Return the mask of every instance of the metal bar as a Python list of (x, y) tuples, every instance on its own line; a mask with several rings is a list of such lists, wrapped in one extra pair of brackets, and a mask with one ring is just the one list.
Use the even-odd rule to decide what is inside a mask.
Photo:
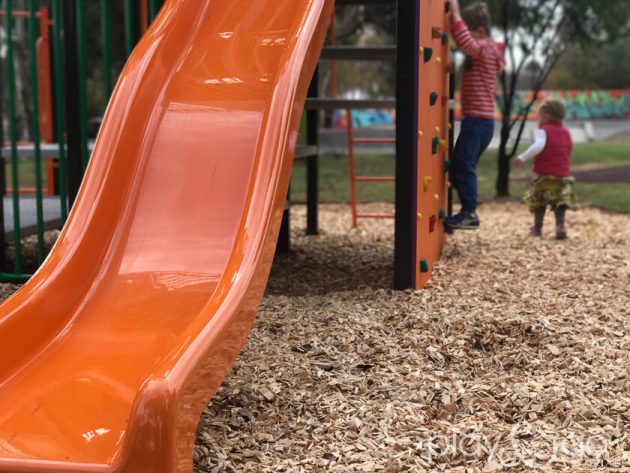
[[(307, 235), (316, 235), (318, 232), (318, 154), (307, 158), (306, 168), (307, 180)], [(319, 113), (314, 110), (307, 110), (307, 145), (314, 146), (318, 146), (318, 125)], [(319, 84), (319, 72), (316, 68), (308, 92), (308, 97), (317, 97)]]
[[(338, 98), (337, 70), (337, 64), (335, 60), (332, 60), (330, 64), (330, 93), (331, 97)], [(329, 42), (331, 47), (336, 47), (336, 13), (334, 9), (333, 9), (331, 21), (330, 30)]]
[(420, 12), (420, 0), (397, 0), (398, 35), (396, 115), (397, 119), (396, 134), (396, 189), (395, 206), (396, 210), (394, 263), (394, 286), (397, 290), (415, 287), (417, 230), (416, 220), (417, 206), (416, 202), (418, 141), (418, 108)]
[(308, 110), (322, 110), (353, 109), (390, 108), (395, 108), (397, 103), (395, 99), (376, 99), (356, 100), (344, 99), (322, 98), (308, 98), (304, 107)]
[(126, 54), (128, 58), (131, 54), (135, 45), (134, 22), (135, 21), (134, 14), (133, 0), (124, 0), (124, 14), (125, 36)]
[(311, 156), (315, 156), (318, 154), (318, 150), (317, 146), (297, 146), (295, 152), (295, 154), (294, 159), (298, 160), (299, 159), (303, 159)]
[(79, 88), (80, 134), (82, 172), (84, 172), (88, 162), (89, 157), (88, 142), (88, 132), (87, 128), (88, 122), (87, 99), (87, 82), (86, 59), (86, 52), (87, 38), (86, 40), (85, 7), (84, 0), (76, 0), (77, 28), (77, 44), (78, 66), (79, 78), (78, 76)]
[(37, 228), (37, 257), (40, 265), (44, 258), (43, 202), (42, 187), (42, 165), (41, 144), (39, 120), (39, 99), (37, 91), (39, 90), (38, 75), (37, 52), (37, 31), (38, 23), (35, 13), (35, 0), (29, 0), (28, 3), (30, 15), (29, 20), (30, 66), (33, 115), (33, 130), (35, 173), (36, 212)]
[[(0, 206), (0, 250), (0, 271), (7, 271), (6, 258), (6, 253), (4, 250), (6, 245), (5, 228), (5, 223), (4, 202)], [(0, 60), (0, 149), (4, 148), (5, 139), (4, 128), (4, 77), (3, 62)], [(5, 195), (7, 194), (6, 183), (6, 161), (4, 157), (4, 153), (0, 153), (0, 194), (3, 200)]]
[(397, 0), (336, 0), (336, 5), (383, 5), (394, 4)]
[(353, 127), (353, 115), (351, 109), (346, 109), (346, 119), (347, 123), (346, 127), (348, 148), (348, 161), (350, 185), (351, 215), (352, 213), (352, 228), (356, 228), (358, 224), (357, 209), (356, 169), (354, 150)]
[(140, 24), (141, 34), (144, 34), (148, 28), (149, 24), (149, 10), (147, 0), (139, 0), (140, 20)]
[[(455, 143), (454, 139), (455, 131), (455, 111), (454, 107), (449, 107), (449, 160), (451, 164), (454, 156), (454, 149)], [(449, 184), (448, 189), (448, 205), (447, 211), (448, 215), (453, 215), (453, 189), (451, 184), (452, 180), (452, 166), (448, 173), (448, 180)], [(450, 75), (450, 84), (449, 91), (450, 99), (454, 101), (455, 93), (455, 74), (453, 71)]]
[(83, 174), (81, 128), (81, 107), (76, 92), (80, 87), (78, 54), (77, 5), (76, 0), (63, 0), (65, 65), (65, 102), (67, 145), (67, 176), (69, 204), (71, 208), (76, 200)]
[(385, 176), (355, 176), (355, 181), (358, 182), (380, 182), (384, 183), (391, 182), (395, 182), (395, 177)]
[(15, 111), (15, 75), (14, 64), (12, 0), (6, 0), (5, 32), (7, 42), (6, 57), (6, 68), (8, 92), (9, 120), (9, 133), (11, 153), (12, 198), (14, 227), (13, 231), (14, 237), (14, 273), (18, 274), (22, 272), (21, 249), (21, 229), (19, 199), (19, 176), (18, 167), (17, 144), (16, 116)]
[(382, 61), (395, 60), (397, 48), (395, 46), (373, 47), (361, 47), (340, 46), (336, 47), (324, 47), (321, 54), (321, 59), (338, 60), (350, 60), (355, 61), (359, 60), (368, 61)]
[(65, 146), (65, 128), (63, 96), (64, 70), (63, 66), (62, 33), (62, 9), (61, 0), (52, 0), (53, 26), (54, 73), (55, 89), (55, 97), (56, 131), (59, 148), (59, 183), (60, 205), (60, 213), (62, 224), (66, 221), (68, 212), (67, 205), (67, 172)]
[(159, 8), (157, 0), (149, 0), (149, 13), (150, 21), (153, 22), (153, 21), (157, 15)]
[(281, 223), (278, 240), (276, 248), (276, 254), (287, 254), (290, 250), (290, 243), (291, 239), (290, 234), (290, 212), (291, 198), (290, 185), (287, 192), (286, 202)]
[(354, 139), (353, 140), (353, 144), (395, 144), (397, 139), (393, 138), (356, 138)]
[(395, 219), (397, 215), (393, 214), (357, 214), (357, 217), (363, 219)]
[(108, 99), (111, 97), (112, 90), (111, 67), (111, 54), (110, 49), (111, 45), (110, 36), (110, 28), (111, 24), (110, 19), (110, 0), (101, 0), (101, 34), (103, 63), (103, 83), (105, 95)]

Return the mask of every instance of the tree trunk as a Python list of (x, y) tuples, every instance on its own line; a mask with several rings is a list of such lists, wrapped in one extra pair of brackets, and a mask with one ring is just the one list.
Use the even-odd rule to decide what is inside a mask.
[(509, 196), (509, 183), (510, 163), (510, 159), (507, 152), (507, 148), (510, 134), (509, 127), (509, 122), (504, 119), (502, 124), (500, 145), (498, 155), (498, 172), (496, 186), (496, 193), (497, 197), (504, 197)]

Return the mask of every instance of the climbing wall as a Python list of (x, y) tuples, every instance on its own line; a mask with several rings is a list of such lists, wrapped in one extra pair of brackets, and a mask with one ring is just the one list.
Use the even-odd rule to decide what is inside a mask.
[(449, 157), (448, 153), (449, 121), (449, 74), (452, 67), (450, 53), (450, 2), (445, 0), (420, 0), (420, 48), (418, 101), (417, 208), (416, 255), (418, 262), (416, 269), (416, 288), (422, 288), (431, 277), (435, 263), (439, 259), (446, 240), (443, 223), (447, 207)]

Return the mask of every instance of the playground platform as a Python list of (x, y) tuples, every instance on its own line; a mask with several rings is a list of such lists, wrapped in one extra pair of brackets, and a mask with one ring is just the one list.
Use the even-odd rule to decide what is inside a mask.
[[(26, 236), (36, 233), (37, 229), (36, 200), (34, 196), (20, 196), (20, 224), (22, 236)], [(59, 197), (44, 197), (43, 202), (44, 230), (50, 230), (61, 226), (60, 211), (60, 201)], [(14, 228), (12, 196), (4, 196), (4, 221), (5, 237), (6, 241), (12, 241), (14, 236), (13, 233)]]

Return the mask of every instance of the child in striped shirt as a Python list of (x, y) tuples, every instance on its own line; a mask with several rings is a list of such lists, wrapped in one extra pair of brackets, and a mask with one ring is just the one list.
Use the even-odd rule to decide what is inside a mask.
[(455, 40), (460, 48), (467, 55), (462, 76), (462, 112), (464, 117), (452, 160), (452, 183), (458, 193), (461, 204), (461, 210), (458, 214), (445, 218), (445, 225), (450, 228), (471, 229), (478, 228), (480, 223), (476, 213), (477, 203), (477, 181), (476, 168), (480, 158), (491, 142), (494, 133), (495, 121), (495, 95), (497, 75), (504, 67), (503, 51), (490, 37), (491, 20), (487, 5), (483, 3), (475, 3), (460, 12), (458, 0), (451, 0), (453, 15), (453, 24), (452, 28)]

